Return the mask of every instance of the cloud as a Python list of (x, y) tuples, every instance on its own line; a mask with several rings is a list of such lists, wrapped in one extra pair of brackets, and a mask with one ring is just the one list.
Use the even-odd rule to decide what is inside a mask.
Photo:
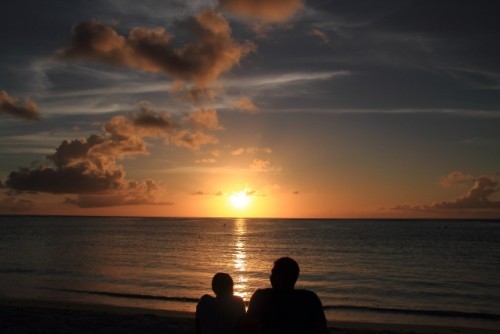
[(81, 194), (76, 197), (78, 198), (66, 198), (64, 203), (68, 204), (75, 205), (81, 208), (110, 207), (114, 206), (133, 205), (172, 205), (175, 203), (157, 200), (166, 192), (159, 184), (152, 180), (144, 180), (142, 181), (129, 181), (124, 188), (104, 194)]
[(0, 93), (0, 114), (7, 114), (19, 118), (26, 120), (40, 120), (41, 116), (39, 112), (37, 104), (28, 98), (24, 100), (24, 103), (19, 102), (16, 98), (9, 96), (6, 91), (2, 90)]
[(284, 22), (288, 20), (292, 17), (303, 7), (303, 0), (219, 0), (219, 4), (223, 9), (232, 13), (238, 15), (250, 18), (273, 22)]
[[(151, 106), (147, 103), (143, 103), (141, 111), (130, 116), (116, 116), (105, 123), (104, 127), (105, 131), (111, 135), (111, 138), (123, 142), (134, 142), (143, 143), (142, 137), (160, 138), (164, 138), (166, 143), (172, 143), (179, 147), (184, 147), (195, 150), (206, 144), (214, 144), (219, 141), (210, 131), (221, 130), (222, 127), (219, 123), (216, 110), (210, 109), (211, 110), (204, 109), (196, 110), (181, 118), (180, 122), (175, 122), (169, 113), (159, 113), (153, 110)], [(113, 143), (110, 148), (115, 148), (117, 144)], [(134, 151), (133, 147), (128, 147)]]
[(232, 102), (231, 105), (232, 108), (251, 113), (256, 113), (260, 111), (260, 109), (248, 98), (244, 96)]
[(455, 171), (442, 178), (439, 182), (439, 184), (446, 188), (458, 187), (465, 186), (465, 184), (470, 182), (470, 181), (474, 180), (474, 176), (470, 175), (466, 175), (461, 172), (457, 171)]
[(270, 154), (272, 153), (272, 149), (268, 147), (249, 147), (243, 148), (245, 147), (242, 147), (232, 150), (231, 154), (236, 156), (241, 155), (244, 153), (251, 154), (256, 154), (260, 152)]
[[(436, 211), (459, 210), (500, 210), (500, 201), (495, 199), (499, 193), (498, 182), (492, 177), (483, 175), (474, 179), (474, 185), (463, 195), (452, 201), (444, 201), (436, 202), (431, 205), (419, 205), (415, 206), (411, 205), (400, 205), (396, 206), (391, 210), (406, 211)], [(458, 180), (462, 180), (463, 173), (455, 172), (449, 175), (459, 176)]]
[(212, 11), (207, 11), (197, 15), (187, 22), (195, 37), (195, 41), (178, 47), (174, 46), (173, 41), (175, 37), (163, 28), (150, 29), (139, 27), (132, 29), (127, 37), (121, 35), (111, 27), (97, 21), (88, 21), (79, 23), (73, 27), (73, 39), (69, 48), (59, 50), (57, 54), (60, 58), (67, 60), (87, 60), (100, 62), (116, 66), (135, 68), (146, 72), (163, 73), (178, 80), (192, 82), (199, 88), (217, 80), (221, 73), (226, 72), (239, 63), (242, 58), (255, 50), (255, 45), (250, 42), (238, 43), (232, 39), (230, 26), (223, 16)]
[(224, 195), (222, 191), (221, 192), (220, 190), (213, 193), (210, 192), (198, 191), (191, 193), (191, 195), (200, 196), (222, 196)]
[(270, 162), (265, 160), (259, 159), (254, 159), (250, 165), (250, 169), (255, 170), (261, 171), (266, 170), (269, 168), (270, 164)]
[(499, 190), (497, 181), (490, 177), (486, 176), (482, 176), (475, 179), (473, 187), (464, 195), (453, 201), (444, 201), (433, 204), (433, 207), (439, 209), (500, 209), (500, 201), (495, 201), (494, 198)]
[(206, 164), (213, 164), (217, 162), (215, 159), (211, 158), (202, 158), (204, 159), (199, 159), (195, 160), (195, 163)]
[[(121, 189), (125, 186), (125, 174), (121, 166), (117, 166), (115, 157), (106, 155), (102, 152), (94, 153), (94, 148), (107, 143), (106, 139), (98, 135), (92, 135), (88, 138), (69, 141), (63, 141), (54, 154), (47, 156), (47, 161), (41, 164), (34, 169), (24, 168), (11, 172), (5, 183), (7, 187), (14, 190), (23, 191), (45, 192), (57, 194), (68, 193), (98, 193)], [(54, 164), (50, 167), (45, 166), (50, 162)]]
[(206, 143), (216, 142), (216, 138), (206, 131), (219, 128), (215, 111), (194, 111), (178, 123), (174, 121), (170, 114), (155, 112), (148, 103), (143, 103), (140, 111), (126, 116), (115, 116), (103, 124), (104, 134), (92, 134), (87, 139), (64, 140), (56, 149), (54, 153), (47, 156), (43, 162), (30, 168), (22, 168), (9, 174), (4, 186), (15, 191), (43, 192), (57, 194), (76, 194), (77, 198), (68, 198), (65, 203), (77, 205), (82, 208), (124, 205), (153, 204), (170, 204), (160, 199), (165, 192), (159, 184), (152, 180), (131, 181), (127, 179), (123, 167), (117, 163), (117, 159), (148, 153), (144, 139), (148, 137), (164, 139), (167, 144), (172, 143), (176, 145), (195, 149)]
[(308, 33), (309, 35), (318, 37), (321, 41), (321, 44), (330, 44), (331, 42), (330, 38), (329, 37), (326, 33), (321, 30), (317, 28), (312, 28)]
[(33, 201), (12, 196), (8, 196), (0, 200), (0, 212), (7, 213), (26, 213), (30, 211), (35, 207), (35, 203)]
[(189, 114), (188, 116), (184, 117), (183, 121), (190, 123), (196, 128), (200, 129), (215, 130), (222, 130), (223, 128), (218, 121), (218, 117), (217, 113), (215, 109), (206, 109), (202, 108)]

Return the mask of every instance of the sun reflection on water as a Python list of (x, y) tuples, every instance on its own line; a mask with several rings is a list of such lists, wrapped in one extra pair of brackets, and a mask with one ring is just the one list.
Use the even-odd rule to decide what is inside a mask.
[(246, 274), (246, 237), (247, 231), (246, 224), (246, 220), (242, 218), (235, 220), (234, 229), (235, 242), (234, 251), (234, 265), (235, 271), (233, 279), (235, 283), (234, 288), (235, 294), (247, 300), (250, 296), (248, 282), (248, 278)]

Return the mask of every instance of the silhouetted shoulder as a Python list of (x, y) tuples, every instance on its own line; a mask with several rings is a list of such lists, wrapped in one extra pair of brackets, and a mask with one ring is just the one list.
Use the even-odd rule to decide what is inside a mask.
[(303, 301), (306, 302), (317, 302), (321, 303), (319, 297), (313, 292), (309, 290), (301, 289), (297, 289), (293, 291), (296, 293), (296, 298), (305, 300)]
[(287, 290), (267, 289), (258, 289), (251, 298), (247, 314), (252, 317), (260, 321), (264, 334), (271, 333), (309, 333), (319, 324), (325, 324), (326, 320), (320, 299), (314, 292), (308, 290), (294, 289)]

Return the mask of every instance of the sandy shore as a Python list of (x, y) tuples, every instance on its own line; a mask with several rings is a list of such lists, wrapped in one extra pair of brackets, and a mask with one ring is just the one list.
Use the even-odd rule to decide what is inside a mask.
[[(72, 333), (76, 334), (93, 333), (130, 334), (134, 333), (165, 334), (189, 334), (194, 333), (194, 313), (121, 307), (106, 305), (99, 305), (41, 301), (37, 300), (12, 300), (0, 299), (0, 333), (7, 334), (34, 333)], [(500, 331), (447, 327), (388, 324), (337, 322), (329, 324), (330, 333), (351, 334), (393, 334), (397, 333), (422, 334), (500, 334)]]

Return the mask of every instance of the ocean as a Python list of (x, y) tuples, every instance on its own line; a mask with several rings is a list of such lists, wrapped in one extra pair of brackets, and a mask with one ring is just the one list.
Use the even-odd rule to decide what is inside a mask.
[(302, 270), (296, 287), (309, 289), (317, 293), (323, 304), (328, 320), (448, 325), (499, 329), (500, 325), (500, 221), (486, 220), (393, 220), (297, 219), (157, 218), (29, 216), (1, 216), (0, 224), (0, 297), (83, 302), (186, 311), (194, 311), (198, 297), (211, 292), (211, 277), (218, 272), (228, 272), (235, 280), (235, 293), (248, 301), (256, 289), (270, 286), (269, 277), (274, 259), (289, 255), (299, 263)]

